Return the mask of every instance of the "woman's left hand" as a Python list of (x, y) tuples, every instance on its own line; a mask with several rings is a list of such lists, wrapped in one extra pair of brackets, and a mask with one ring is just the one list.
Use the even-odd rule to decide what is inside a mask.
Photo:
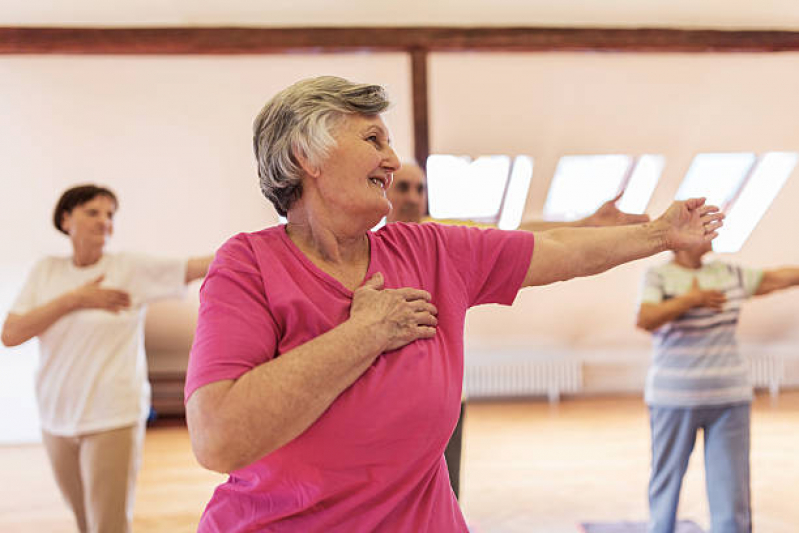
[(709, 242), (718, 235), (717, 231), (723, 224), (724, 214), (720, 212), (718, 207), (705, 204), (705, 198), (696, 198), (683, 201), (675, 201), (660, 218), (654, 222), (662, 228), (665, 247), (672, 250), (679, 250), (694, 247)]

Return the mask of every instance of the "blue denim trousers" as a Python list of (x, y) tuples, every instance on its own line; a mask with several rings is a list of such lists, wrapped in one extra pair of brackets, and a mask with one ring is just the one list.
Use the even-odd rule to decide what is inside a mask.
[(750, 488), (749, 456), (750, 452), (750, 403), (731, 405), (687, 408), (650, 406), (651, 445), (652, 457), (649, 491), (650, 518), (648, 533), (674, 533), (680, 490), (699, 429), (704, 433), (706, 487), (711, 517), (711, 533), (751, 533)]

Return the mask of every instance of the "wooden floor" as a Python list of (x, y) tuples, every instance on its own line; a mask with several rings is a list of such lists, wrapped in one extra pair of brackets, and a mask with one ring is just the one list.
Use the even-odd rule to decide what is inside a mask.
[[(469, 404), (465, 423), (462, 504), (469, 524), (476, 533), (576, 533), (580, 521), (644, 520), (646, 516), (646, 489), (649, 455), (647, 412), (638, 397), (567, 400), (553, 408), (544, 402), (530, 401)], [(148, 431), (143, 468), (140, 475), (134, 527), (137, 533), (177, 533), (194, 531), (202, 509), (222, 476), (202, 470), (193, 460), (184, 427), (158, 427)], [(752, 483), (755, 530), (762, 533), (796, 533), (799, 529), (799, 391), (783, 393), (775, 404), (767, 396), (756, 399), (753, 420)], [(0, 448), (0, 531), (5, 533), (26, 532), (64, 533), (75, 531), (51, 477), (47, 460), (41, 446)], [(683, 494), (681, 514), (707, 528), (707, 508), (704, 492), (702, 450), (699, 444), (692, 460)]]

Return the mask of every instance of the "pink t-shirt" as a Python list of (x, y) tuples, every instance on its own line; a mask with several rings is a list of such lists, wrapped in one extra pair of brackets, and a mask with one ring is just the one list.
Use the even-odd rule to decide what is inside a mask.
[[(533, 237), (530, 233), (427, 224), (394, 223), (370, 234), (370, 262), (366, 278), (381, 271), (387, 288), (413, 287), (428, 290), (439, 312), (436, 336), (382, 354), (302, 435), (254, 463), (231, 474), (228, 481), (217, 488), (202, 517), (199, 532), (363, 532), (370, 531), (451, 533), (468, 531), (451, 489), (443, 452), (458, 418), (463, 376), (463, 334), (465, 314), (470, 306), (486, 303), (511, 304), (522, 283), (532, 255)], [(188, 368), (185, 395), (187, 399), (199, 387), (219, 380), (234, 379), (348, 320), (352, 292), (315, 266), (289, 239), (283, 225), (231, 238), (218, 252), (202, 288), (199, 320)]]

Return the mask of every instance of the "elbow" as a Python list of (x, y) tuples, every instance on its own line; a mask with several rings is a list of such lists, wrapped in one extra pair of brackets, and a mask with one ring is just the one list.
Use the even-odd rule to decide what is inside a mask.
[(4, 346), (9, 347), (14, 347), (20, 345), (25, 341), (18, 336), (14, 334), (13, 328), (9, 328), (6, 324), (3, 329), (0, 335), (0, 341)]
[(647, 332), (652, 333), (656, 328), (654, 324), (649, 321), (640, 317), (637, 319), (636, 326), (637, 328)]
[(218, 424), (209, 424), (197, 423), (196, 418), (194, 423), (191, 422), (192, 418), (187, 416), (192, 451), (199, 464), (204, 468), (216, 472), (228, 474), (251, 464), (256, 459), (249, 455), (247, 445), (249, 441), (248, 437), (242, 435), (234, 429)]
[(226, 442), (227, 439), (220, 438), (220, 436), (206, 430), (192, 430), (191, 425), (189, 428), (193, 453), (198, 462), (203, 468), (220, 473), (229, 473), (246, 466), (235, 460), (235, 448), (231, 442)]

